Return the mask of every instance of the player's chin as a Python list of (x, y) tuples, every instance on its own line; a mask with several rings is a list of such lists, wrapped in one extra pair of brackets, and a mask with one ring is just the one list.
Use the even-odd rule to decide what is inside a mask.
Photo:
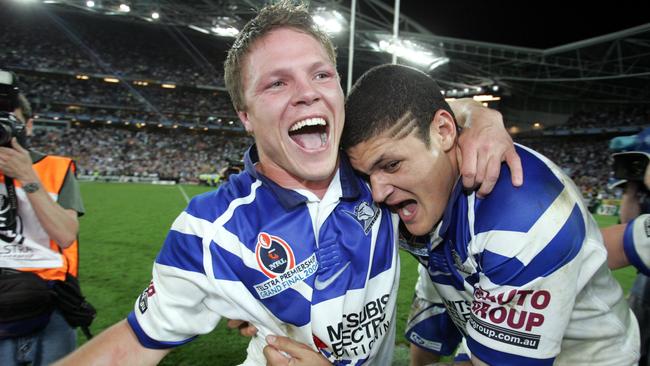
[(408, 231), (413, 235), (420, 236), (428, 234), (431, 230), (424, 228), (424, 226), (423, 225), (413, 224), (407, 224), (405, 225)]
[(435, 222), (431, 222), (432, 220), (427, 219), (426, 215), (416, 215), (409, 220), (402, 220), (407, 230), (412, 234), (417, 236), (428, 235), (433, 229), (435, 225)]
[(301, 164), (297, 167), (297, 175), (303, 179), (308, 181), (317, 182), (327, 180), (331, 178), (333, 173), (336, 168), (336, 158), (328, 157), (324, 159), (315, 159), (311, 161), (306, 161)]

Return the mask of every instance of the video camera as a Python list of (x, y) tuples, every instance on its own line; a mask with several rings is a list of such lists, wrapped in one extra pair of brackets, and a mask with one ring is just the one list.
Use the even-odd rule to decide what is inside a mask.
[(640, 182), (644, 182), (645, 173), (647, 168), (650, 163), (650, 128), (647, 128), (636, 135), (628, 136), (620, 136), (613, 139), (610, 143), (610, 149), (617, 152), (612, 155), (614, 161), (613, 164), (614, 178)]
[(19, 99), (20, 90), (16, 85), (15, 75), (9, 71), (0, 70), (0, 146), (11, 147), (11, 138), (16, 137), (21, 145), (25, 146), (26, 135), (25, 124), (16, 117), (13, 112), (20, 106)]
[(619, 179), (623, 179), (631, 181), (643, 182), (647, 166), (650, 162), (650, 157), (647, 153), (639, 152), (626, 152), (620, 153), (613, 154), (614, 162), (613, 166), (614, 174), (614, 178)]

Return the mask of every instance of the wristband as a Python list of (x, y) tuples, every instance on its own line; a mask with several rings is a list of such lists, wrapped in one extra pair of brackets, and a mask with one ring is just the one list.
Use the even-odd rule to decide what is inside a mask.
[(623, 249), (630, 263), (642, 273), (650, 277), (650, 214), (643, 214), (627, 224), (624, 235), (623, 242)]

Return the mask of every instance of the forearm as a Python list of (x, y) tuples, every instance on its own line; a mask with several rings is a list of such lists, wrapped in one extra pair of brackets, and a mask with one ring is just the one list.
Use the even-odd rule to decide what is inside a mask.
[(121, 365), (156, 365), (170, 350), (159, 350), (149, 349), (142, 346), (126, 321), (127, 320), (123, 320), (104, 331), (90, 341), (74, 352), (53, 365), (58, 366), (65, 366), (88, 365), (98, 366)]
[(618, 269), (628, 265), (629, 261), (623, 249), (624, 233), (626, 226), (625, 224), (620, 224), (601, 229), (601, 231), (608, 254), (607, 256), (608, 266), (611, 269)]
[(38, 219), (40, 224), (51, 239), (55, 241), (60, 247), (65, 248), (69, 246), (76, 240), (78, 232), (79, 226), (77, 214), (74, 210), (64, 208), (54, 201), (54, 200), (43, 187), (38, 177), (35, 173), (20, 180), (23, 186), (29, 183), (38, 183), (39, 189), (31, 193), (25, 193)]
[(619, 215), (620, 217), (621, 223), (626, 223), (630, 221), (636, 217), (640, 214), (640, 204), (638, 194), (638, 182), (628, 182), (626, 185), (625, 191), (622, 197)]

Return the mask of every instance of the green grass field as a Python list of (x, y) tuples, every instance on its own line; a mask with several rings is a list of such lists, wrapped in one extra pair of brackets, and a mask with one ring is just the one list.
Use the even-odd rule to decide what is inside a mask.
[[(99, 311), (91, 329), (94, 335), (122, 319), (130, 312), (137, 297), (150, 282), (152, 263), (172, 222), (186, 205), (184, 193), (191, 197), (210, 189), (206, 187), (190, 186), (159, 186), (140, 184), (91, 183), (81, 182), (81, 189), (87, 213), (80, 220), (80, 278), (84, 294)], [(244, 360), (247, 340), (221, 324), (215, 331), (175, 350), (163, 360), (162, 365), (236, 365)], [(397, 332), (398, 343), (407, 344), (402, 336), (413, 292), (413, 288), (417, 275), (415, 259), (402, 251), (402, 275), (398, 301)], [(614, 273), (627, 293), (635, 275), (634, 269), (623, 269)], [(615, 217), (596, 217), (601, 226), (615, 223)], [(395, 365), (407, 365), (403, 355), (396, 358)], [(86, 339), (79, 333), (80, 344)]]

